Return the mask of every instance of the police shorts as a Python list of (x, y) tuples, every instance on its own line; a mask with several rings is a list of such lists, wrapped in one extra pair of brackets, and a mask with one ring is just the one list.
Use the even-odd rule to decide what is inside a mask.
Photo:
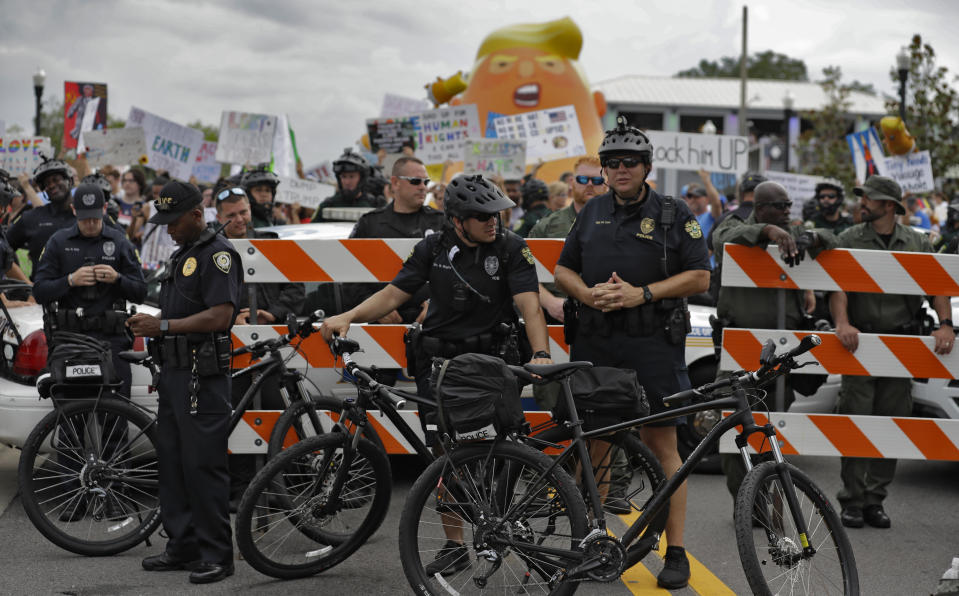
[[(570, 353), (570, 360), (593, 362), (594, 366), (606, 366), (636, 370), (639, 382), (645, 391), (650, 407), (650, 414), (656, 414), (666, 411), (662, 398), (691, 387), (685, 362), (685, 346), (668, 344), (663, 331), (647, 337), (632, 337), (622, 333), (614, 333), (605, 338), (597, 334), (578, 334)], [(648, 426), (673, 426), (685, 424), (685, 416), (651, 424)]]

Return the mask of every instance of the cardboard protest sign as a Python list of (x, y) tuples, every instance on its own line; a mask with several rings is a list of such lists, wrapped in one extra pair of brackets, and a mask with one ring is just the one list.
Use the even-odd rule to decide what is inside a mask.
[(441, 163), (448, 160), (457, 161), (462, 158), (462, 146), (465, 141), (482, 138), (477, 111), (475, 104), (470, 104), (427, 111), (411, 118), (416, 134), (417, 156), (427, 164)]
[(133, 106), (130, 111), (127, 121), (127, 127), (141, 127), (145, 133), (147, 162), (143, 164), (155, 170), (163, 169), (168, 171), (172, 177), (187, 181), (192, 173), (195, 160), (203, 141), (203, 134), (198, 130), (181, 125)]
[(290, 204), (299, 203), (302, 207), (316, 208), (321, 202), (335, 193), (337, 187), (315, 181), (295, 178), (280, 177), (280, 183), (277, 187), (275, 201)]
[(915, 193), (930, 192), (935, 190), (934, 180), (931, 165), (931, 157), (929, 151), (916, 152), (899, 156), (884, 157), (883, 164), (884, 175), (895, 179), (901, 186), (903, 193), (910, 192)]
[(215, 155), (217, 143), (209, 141), (203, 141), (196, 155), (196, 159), (193, 165), (192, 174), (199, 182), (215, 183), (219, 177), (221, 172), (221, 164), (215, 161)]
[(306, 170), (305, 174), (308, 179), (331, 184), (336, 184), (336, 181), (331, 160), (327, 160)]
[(416, 150), (416, 131), (414, 126), (413, 117), (399, 117), (395, 118), (388, 118), (370, 119), (366, 121), (371, 150), (375, 153), (382, 149), (389, 153), (401, 153), (404, 146)]
[(769, 180), (780, 184), (785, 188), (792, 203), (790, 214), (790, 219), (803, 219), (802, 214), (803, 207), (808, 200), (815, 200), (815, 186), (826, 179), (822, 177), (788, 173), (767, 170), (763, 174)]
[[(63, 149), (78, 149), (79, 140), (82, 132), (97, 129), (105, 128), (107, 124), (107, 85), (103, 83), (77, 82), (66, 81), (64, 85), (64, 120)], [(79, 147), (79, 152), (83, 152), (83, 148)]]
[(142, 156), (146, 155), (146, 148), (144, 130), (138, 127), (122, 128), (105, 129), (83, 132), (81, 136), (81, 145), (85, 146), (86, 159), (91, 166), (97, 168), (107, 165), (129, 165), (138, 163)]
[(504, 116), (495, 119), (496, 138), (503, 139), (523, 140), (527, 141), (526, 160), (530, 163), (568, 158), (586, 154), (585, 146), (574, 106), (568, 105), (555, 108)]
[(36, 167), (43, 161), (41, 155), (49, 158), (53, 157), (53, 148), (49, 137), (20, 136), (0, 134), (0, 169), (5, 170), (14, 177), (24, 173), (31, 175)]
[(504, 139), (477, 139), (464, 143), (464, 175), (480, 174), (486, 177), (498, 175), (507, 180), (521, 179), (524, 175), (526, 168), (526, 155), (527, 143), (524, 139), (516, 141)]
[(871, 127), (863, 131), (856, 132), (846, 136), (847, 143), (850, 149), (856, 174), (856, 179), (861, 183), (870, 175), (876, 174), (884, 175), (884, 156), (881, 142), (877, 130)]
[(273, 144), (272, 171), (282, 177), (298, 177), (297, 166), (300, 160), (296, 146), (295, 137), (287, 116), (281, 114), (277, 119), (277, 124)]
[(646, 131), (654, 150), (652, 159), (656, 169), (694, 170), (704, 169), (709, 172), (715, 172), (735, 174), (743, 174), (748, 168), (748, 155), (749, 143), (747, 138), (742, 136), (656, 131)]
[(215, 158), (219, 162), (244, 165), (254, 165), (271, 162), (274, 137), (277, 125), (277, 116), (229, 111), (222, 111), (221, 122)]
[(393, 118), (413, 115), (428, 110), (430, 106), (429, 102), (424, 99), (416, 99), (385, 93), (383, 102), (380, 114), (380, 118)]

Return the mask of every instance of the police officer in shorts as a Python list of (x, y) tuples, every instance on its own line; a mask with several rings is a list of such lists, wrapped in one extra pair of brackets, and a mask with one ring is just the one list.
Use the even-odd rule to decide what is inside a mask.
[(234, 573), (230, 520), (228, 511), (229, 479), (227, 462), (230, 407), (230, 329), (235, 318), (242, 279), (241, 261), (229, 241), (206, 226), (200, 191), (193, 185), (175, 181), (165, 184), (155, 205), (156, 212), (149, 222), (167, 226), (167, 231), (179, 248), (171, 257), (167, 277), (162, 280), (159, 317), (138, 313), (127, 321), (135, 335), (150, 337), (149, 349), (161, 365), (159, 396), (157, 449), (159, 462), (161, 519), (169, 540), (163, 553), (145, 558), (141, 564), (147, 571), (191, 570), (190, 583), (218, 582)]
[[(610, 192), (592, 199), (581, 210), (567, 238), (554, 274), (558, 287), (578, 302), (578, 328), (572, 343), (571, 360), (588, 360), (596, 365), (635, 369), (649, 399), (652, 413), (665, 411), (661, 398), (690, 387), (684, 355), (685, 339), (689, 326), (685, 297), (705, 291), (709, 284), (710, 266), (701, 228), (684, 201), (661, 196), (645, 182), (651, 170), (653, 148), (646, 135), (619, 117), (617, 127), (608, 131), (598, 151)], [(686, 492), (685, 483), (672, 497), (666, 530), (668, 546), (663, 570), (658, 577), (659, 586), (676, 590), (688, 584), (689, 566), (683, 546)], [(682, 465), (677, 449), (676, 420), (669, 420), (657, 425), (644, 426), (639, 433), (661, 462), (668, 477)]]

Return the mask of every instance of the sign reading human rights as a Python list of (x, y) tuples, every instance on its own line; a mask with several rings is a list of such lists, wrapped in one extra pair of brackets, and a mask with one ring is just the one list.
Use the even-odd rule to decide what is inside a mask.
[(654, 148), (652, 159), (655, 168), (699, 171), (700, 168), (710, 172), (734, 174), (743, 174), (748, 168), (748, 153), (749, 143), (746, 137), (731, 135), (723, 135), (658, 131), (646, 131), (647, 135)]
[(479, 174), (488, 178), (497, 175), (506, 180), (519, 179), (524, 176), (526, 167), (526, 152), (527, 144), (526, 140), (488, 139), (477, 139), (464, 144), (464, 174), (469, 175)]
[(91, 166), (97, 168), (107, 165), (130, 165), (138, 163), (141, 157), (146, 154), (146, 142), (143, 128), (137, 127), (116, 128), (88, 131), (82, 132), (80, 145), (85, 146), (85, 153), (86, 159)]
[(163, 169), (168, 171), (172, 177), (185, 181), (191, 176), (196, 156), (203, 142), (203, 134), (198, 130), (175, 123), (134, 106), (130, 111), (127, 121), (127, 127), (141, 127), (145, 133), (147, 162), (143, 164), (155, 170)]
[(277, 116), (229, 111), (222, 111), (221, 122), (215, 158), (218, 162), (245, 165), (253, 165), (271, 162), (274, 137), (277, 124)]
[(512, 115), (499, 116), (493, 120), (496, 138), (502, 139), (523, 140), (527, 142), (526, 157), (528, 164), (540, 161), (549, 161), (574, 157), (586, 154), (585, 145), (576, 114), (576, 108), (572, 105), (558, 107)]
[(43, 161), (41, 156), (53, 157), (53, 149), (49, 137), (18, 136), (14, 134), (9, 135), (3, 134), (0, 138), (0, 169), (6, 170), (10, 175), (17, 176), (23, 173), (32, 174), (33, 170)]
[(428, 164), (438, 164), (448, 160), (455, 161), (462, 159), (462, 148), (464, 143), (482, 137), (476, 106), (469, 104), (427, 111), (411, 118), (416, 136), (417, 156)]

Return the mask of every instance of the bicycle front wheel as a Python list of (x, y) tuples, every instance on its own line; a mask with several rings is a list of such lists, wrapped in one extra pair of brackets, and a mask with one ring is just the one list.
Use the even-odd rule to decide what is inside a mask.
[(242, 498), (236, 515), (236, 538), (239, 549), (248, 563), (262, 573), (276, 578), (287, 579), (310, 576), (335, 566), (354, 552), (379, 528), (387, 513), (391, 491), (391, 472), (387, 456), (371, 442), (361, 438), (351, 458), (346, 449), (352, 437), (341, 433), (332, 433), (305, 439), (272, 458), (254, 478)]
[(456, 448), (450, 455), (436, 460), (416, 481), (409, 494), (400, 520), (399, 541), (401, 559), (407, 579), (417, 594), (572, 594), (578, 586), (577, 580), (563, 581), (563, 573), (576, 564), (571, 558), (544, 549), (578, 550), (587, 530), (585, 506), (573, 481), (563, 470), (557, 468), (547, 474), (552, 462), (547, 456), (527, 446), (506, 442)]
[[(314, 395), (306, 395), (304, 399), (293, 400), (277, 421), (271, 433), (268, 445), (267, 459), (271, 459), (277, 454), (296, 443), (307, 438), (330, 432), (333, 427), (333, 421), (322, 411), (328, 411), (338, 416), (343, 407), (342, 400), (332, 396)], [(363, 430), (363, 436), (385, 451), (381, 441), (372, 425), (368, 423)]]
[(47, 539), (64, 549), (83, 555), (102, 556), (120, 553), (147, 539), (159, 524), (159, 482), (155, 438), (156, 426), (154, 417), (125, 401), (111, 398), (77, 400), (60, 406), (44, 417), (29, 435), (23, 447), (18, 472), (21, 499), (28, 518)]
[[(858, 574), (851, 544), (832, 505), (812, 480), (796, 467), (786, 464), (792, 487), (786, 485), (776, 462), (765, 462), (752, 469), (746, 477), (736, 498), (735, 517), (736, 538), (744, 571), (754, 594), (855, 595), (859, 593)], [(800, 510), (791, 511), (786, 490), (794, 491)], [(808, 536), (800, 536), (795, 523), (796, 518), (804, 519)], [(812, 550), (803, 549), (806, 543)]]

